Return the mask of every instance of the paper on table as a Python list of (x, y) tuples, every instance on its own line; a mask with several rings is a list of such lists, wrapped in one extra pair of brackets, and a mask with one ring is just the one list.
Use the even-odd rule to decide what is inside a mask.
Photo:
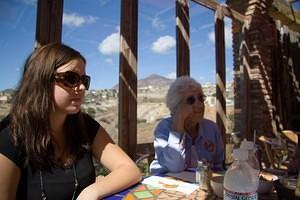
[(183, 172), (175, 173), (170, 172), (165, 175), (169, 176), (174, 177), (179, 179), (185, 181), (192, 183), (195, 183), (196, 182), (195, 177), (195, 172), (187, 171), (181, 171)]
[(142, 182), (143, 184), (150, 185), (154, 187), (156, 187), (168, 190), (178, 191), (184, 193), (188, 195), (195, 191), (199, 186), (194, 184), (188, 183), (186, 183), (182, 181), (177, 180), (173, 180), (169, 178), (156, 176), (151, 176), (147, 178), (145, 178)]

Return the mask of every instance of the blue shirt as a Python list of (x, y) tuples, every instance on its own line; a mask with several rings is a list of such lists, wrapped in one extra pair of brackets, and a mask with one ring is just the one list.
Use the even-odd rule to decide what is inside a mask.
[[(163, 119), (158, 125), (155, 130), (154, 149), (155, 147), (155, 158), (152, 162), (150, 166), (150, 172), (153, 173), (178, 172), (182, 171), (191, 165), (191, 156), (192, 138), (186, 133), (184, 133), (181, 142), (180, 139), (181, 134), (177, 132), (171, 131), (172, 122), (172, 118), (170, 116), (169, 118)], [(207, 119), (203, 119), (199, 124), (198, 135), (195, 141), (196, 153), (197, 151), (198, 160), (205, 160), (211, 163), (213, 170), (222, 170), (224, 155), (223, 141), (220, 133), (215, 123)]]

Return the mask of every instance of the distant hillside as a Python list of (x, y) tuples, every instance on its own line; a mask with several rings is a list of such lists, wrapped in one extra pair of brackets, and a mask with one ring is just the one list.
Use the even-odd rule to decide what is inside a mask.
[(146, 87), (152, 85), (154, 87), (165, 87), (170, 85), (174, 80), (175, 79), (171, 79), (155, 74), (153, 74), (148, 77), (143, 79), (140, 79), (138, 82), (138, 87)]
[[(138, 88), (145, 87), (151, 86), (154, 87), (158, 88), (157, 87), (161, 88), (164, 87), (168, 87), (174, 80), (175, 79), (171, 79), (155, 74), (153, 74), (143, 79), (138, 80)], [(117, 84), (111, 89), (119, 89)]]
[(16, 91), (13, 89), (9, 88), (1, 91), (0, 92), (5, 93), (12, 94)]

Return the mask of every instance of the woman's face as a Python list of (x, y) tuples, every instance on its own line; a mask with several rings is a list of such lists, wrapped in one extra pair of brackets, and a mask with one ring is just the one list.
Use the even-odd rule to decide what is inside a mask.
[(53, 82), (53, 88), (54, 102), (55, 108), (54, 112), (58, 113), (69, 114), (74, 114), (78, 112), (79, 112), (82, 103), (83, 103), (86, 86), (85, 88), (83, 81), (81, 80), (76, 84), (72, 87), (65, 82), (63, 82), (67, 80), (66, 75), (67, 74), (78, 75), (82, 78), (83, 75), (85, 75), (85, 66), (84, 62), (80, 59), (76, 59), (72, 60), (68, 63), (59, 67), (53, 74), (61, 77), (57, 79)]
[(204, 115), (205, 106), (204, 102), (205, 98), (205, 96), (201, 90), (201, 89), (195, 87), (191, 87), (189, 88), (183, 92), (183, 99), (184, 103), (190, 106), (192, 106), (193, 113), (189, 115), (186, 119), (187, 122), (195, 124), (202, 120)]

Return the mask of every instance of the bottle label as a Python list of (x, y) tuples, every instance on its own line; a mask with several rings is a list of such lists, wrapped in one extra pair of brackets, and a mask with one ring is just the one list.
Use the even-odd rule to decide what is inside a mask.
[(225, 189), (224, 190), (224, 200), (257, 200), (258, 198), (257, 192), (256, 191), (252, 192), (236, 192)]

